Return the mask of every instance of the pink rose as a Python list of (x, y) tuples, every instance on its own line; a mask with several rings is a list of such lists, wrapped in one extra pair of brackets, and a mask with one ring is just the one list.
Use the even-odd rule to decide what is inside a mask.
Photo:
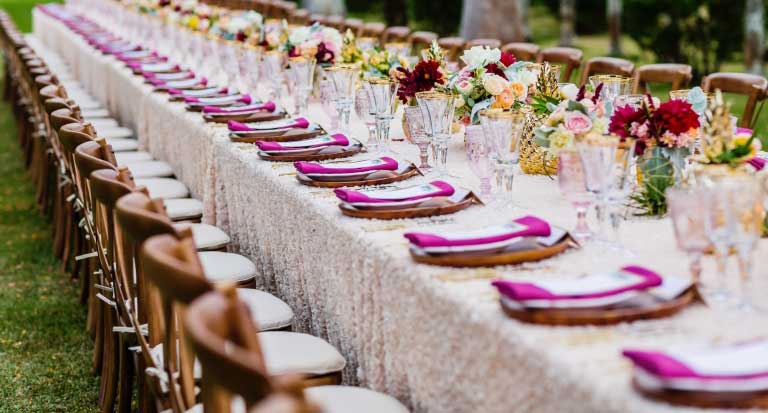
[(567, 113), (565, 117), (565, 125), (566, 129), (575, 134), (578, 135), (586, 133), (592, 128), (592, 122), (590, 118), (582, 113), (577, 111), (573, 111)]

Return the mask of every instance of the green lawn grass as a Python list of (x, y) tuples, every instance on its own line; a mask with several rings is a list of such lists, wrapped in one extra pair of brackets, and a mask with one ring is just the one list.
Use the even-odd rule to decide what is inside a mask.
[(78, 302), (78, 286), (59, 270), (59, 265), (52, 255), (50, 224), (36, 210), (32, 184), (24, 171), (21, 154), (16, 139), (14, 121), (8, 104), (0, 102), (0, 220), (0, 233), (3, 238), (0, 245), (0, 413), (33, 412), (97, 412), (98, 379), (90, 374), (92, 344), (85, 331), (85, 310)]

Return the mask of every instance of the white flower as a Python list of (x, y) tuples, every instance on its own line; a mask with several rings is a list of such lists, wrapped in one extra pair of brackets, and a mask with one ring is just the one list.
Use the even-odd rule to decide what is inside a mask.
[(454, 98), (454, 108), (457, 109), (462, 107), (465, 105), (465, 101), (463, 97), (464, 96), (457, 96), (455, 100)]
[(322, 35), (323, 41), (326, 45), (330, 49), (335, 53), (339, 53), (343, 44), (343, 37), (341, 33), (336, 29), (328, 27), (324, 27), (322, 30)]
[(492, 49), (486, 46), (475, 46), (468, 50), (465, 50), (460, 59), (471, 69), (482, 67), (490, 63), (499, 61), (501, 57), (501, 51), (497, 48)]
[(466, 79), (461, 79), (463, 80), (459, 80), (456, 84), (456, 87), (457, 91), (465, 95), (469, 95), (473, 89), (473, 86), (471, 82)]
[(294, 45), (300, 45), (308, 40), (311, 34), (310, 27), (303, 26), (295, 29), (290, 32), (289, 39), (290, 43)]
[(247, 20), (240, 16), (237, 16), (230, 19), (227, 29), (228, 32), (234, 34), (238, 33), (242, 31), (244, 32), (250, 25), (250, 24)]
[(520, 81), (527, 86), (529, 86), (537, 81), (538, 75), (538, 71), (521, 71), (519, 77), (519, 81)]
[(482, 80), (483, 86), (491, 95), (495, 96), (500, 94), (506, 89), (508, 85), (508, 81), (500, 76), (492, 73), (487, 73), (482, 76)]
[(563, 97), (567, 100), (573, 100), (578, 95), (579, 89), (577, 86), (571, 83), (565, 83), (560, 85), (560, 91)]
[(598, 133), (603, 134), (607, 134), (610, 122), (608, 118), (604, 117), (598, 116), (593, 121), (592, 131)]

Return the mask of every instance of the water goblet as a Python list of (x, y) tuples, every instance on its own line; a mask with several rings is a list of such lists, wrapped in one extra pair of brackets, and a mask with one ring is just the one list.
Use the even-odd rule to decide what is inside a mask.
[(390, 126), (392, 120), (398, 103), (397, 92), (399, 85), (398, 81), (385, 77), (372, 77), (365, 79), (363, 84), (368, 95), (369, 103), (375, 116), (376, 122), (377, 139), (380, 153), (395, 153), (390, 148), (389, 142)]
[(505, 194), (504, 199), (505, 206), (513, 206), (513, 187), (515, 166), (519, 163), (519, 144), (528, 114), (526, 111), (519, 111), (492, 109), (480, 111), (480, 121), (487, 139), (493, 150), (493, 157), (496, 162), (497, 180), (501, 192)]
[(336, 108), (336, 95), (335, 88), (332, 81), (328, 79), (324, 79), (319, 81), (320, 99), (323, 110), (329, 118), (331, 122), (331, 129), (335, 131), (338, 127), (338, 111)]
[(765, 215), (762, 203), (762, 192), (757, 180), (750, 176), (731, 177), (726, 184), (730, 193), (729, 203), (733, 217), (733, 245), (736, 251), (739, 267), (741, 294), (739, 308), (746, 311), (753, 310), (753, 304), (750, 298), (752, 292), (752, 263), (754, 250), (762, 234), (764, 217)]
[(239, 77), (242, 89), (256, 94), (258, 90), (258, 82), (261, 63), (261, 59), (263, 48), (246, 43), (242, 49), (240, 59), (238, 59), (239, 67)]
[(564, 150), (559, 152), (558, 157), (558, 183), (561, 194), (569, 201), (576, 211), (577, 215), (577, 223), (574, 229), (569, 233), (580, 243), (591, 238), (592, 232), (588, 225), (587, 218), (587, 213), (592, 202), (592, 196), (587, 189), (585, 177), (579, 152), (575, 150)]
[(709, 297), (711, 302), (722, 305), (730, 299), (731, 295), (728, 290), (726, 278), (727, 272), (727, 261), (733, 242), (734, 229), (733, 216), (730, 209), (730, 199), (729, 192), (723, 180), (717, 187), (709, 188), (707, 199), (703, 202), (706, 207), (706, 218), (704, 224), (704, 228), (711, 245), (714, 249), (717, 271), (717, 281), (713, 290)]
[(430, 139), (427, 133), (423, 116), (421, 110), (418, 106), (406, 106), (404, 109), (407, 127), (409, 131), (408, 135), (411, 143), (416, 144), (420, 152), (420, 162), (419, 169), (424, 170), (428, 170), (432, 168), (428, 163), (428, 149), (430, 145)]
[(281, 94), (281, 90), (284, 79), (284, 55), (278, 51), (270, 51), (265, 53), (263, 59), (263, 67), (266, 77), (267, 75), (269, 86), (269, 99), (276, 99)]
[(433, 91), (416, 93), (416, 99), (424, 120), (425, 128), (434, 148), (436, 155), (436, 168), (440, 177), (448, 176), (447, 165), (448, 143), (451, 132), (454, 110), (454, 103), (456, 96), (448, 93)]
[(490, 177), (494, 171), (494, 165), (490, 157), (492, 150), (486, 139), (482, 126), (478, 125), (471, 125), (466, 127), (466, 153), (470, 168), (475, 175), (480, 179), (480, 190), (479, 194), (481, 198), (485, 198), (489, 196), (491, 191)]
[(368, 132), (368, 140), (365, 145), (371, 150), (377, 152), (379, 144), (377, 140), (376, 129), (376, 121), (372, 106), (369, 101), (368, 94), (364, 87), (360, 87), (355, 92), (355, 100), (354, 104), (355, 112), (359, 120), (363, 121), (367, 128)]
[(607, 137), (602, 139), (598, 139), (581, 142), (577, 145), (582, 163), (587, 189), (595, 196), (598, 221), (600, 226), (599, 230), (602, 237), (605, 234), (606, 226), (606, 210), (608, 206), (608, 190), (610, 189), (611, 181), (610, 177), (615, 161), (618, 148), (618, 139)]
[(709, 195), (705, 189), (699, 188), (677, 188), (673, 187), (666, 190), (666, 197), (678, 247), (689, 255), (689, 268), (693, 283), (700, 287), (702, 294), (706, 294), (708, 290), (701, 280), (701, 257), (711, 245), (705, 229), (705, 223), (707, 219), (707, 210), (706, 205)]
[(607, 211), (610, 221), (613, 237), (608, 244), (612, 249), (621, 251), (630, 255), (635, 255), (621, 244), (619, 226), (624, 218), (624, 213), (626, 209), (626, 201), (633, 189), (634, 185), (637, 181), (632, 172), (636, 170), (633, 156), (635, 143), (634, 140), (627, 140), (622, 142), (618, 142), (613, 165), (610, 171), (609, 180), (606, 194), (607, 206)]
[(314, 58), (311, 59), (301, 56), (290, 58), (289, 67), (290, 77), (292, 81), (295, 98), (296, 113), (307, 116), (308, 112), (309, 97), (313, 87), (316, 62)]
[(354, 101), (356, 83), (359, 76), (360, 70), (359, 65), (339, 64), (325, 69), (325, 73), (334, 85), (336, 97), (336, 103), (341, 131), (348, 132), (351, 112)]
[(620, 95), (615, 98), (615, 107), (622, 107), (629, 106), (633, 108), (637, 109), (641, 108), (643, 103), (647, 99), (646, 95), (638, 94), (629, 94), (627, 95)]

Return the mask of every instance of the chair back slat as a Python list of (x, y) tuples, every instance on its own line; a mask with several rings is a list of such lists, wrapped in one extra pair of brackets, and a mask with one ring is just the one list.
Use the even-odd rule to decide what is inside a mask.
[(702, 84), (702, 89), (706, 92), (715, 92), (717, 89), (724, 93), (731, 93), (744, 95), (748, 98), (743, 112), (739, 122), (740, 127), (750, 128), (753, 127), (755, 110), (758, 102), (764, 101), (768, 95), (768, 80), (764, 77), (757, 75), (742, 73), (719, 72), (708, 75), (704, 78)]

